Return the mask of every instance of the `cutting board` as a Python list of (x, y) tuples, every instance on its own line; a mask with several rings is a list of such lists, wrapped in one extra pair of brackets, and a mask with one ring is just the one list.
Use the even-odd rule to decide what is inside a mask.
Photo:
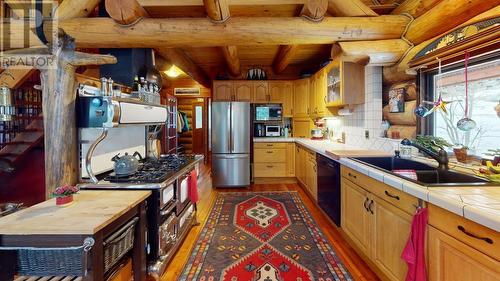
[(345, 157), (388, 157), (393, 156), (393, 153), (377, 150), (327, 150), (326, 153), (330, 156), (336, 159), (342, 158)]
[(63, 207), (56, 206), (55, 199), (51, 199), (25, 209), (10, 215), (0, 218), (0, 235), (8, 235), (65, 234), (70, 235), (79, 234), (90, 235), (94, 234), (142, 202), (150, 195), (151, 191), (115, 190), (84, 190), (74, 195), (74, 201), (71, 205)]

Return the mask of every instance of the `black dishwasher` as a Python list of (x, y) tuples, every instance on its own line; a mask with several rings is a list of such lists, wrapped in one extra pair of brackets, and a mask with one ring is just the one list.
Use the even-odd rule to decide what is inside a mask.
[(341, 210), (341, 192), (340, 181), (341, 177), (340, 172), (340, 164), (337, 162), (317, 153), (317, 163), (318, 167), (317, 176), (318, 204), (333, 221), (336, 225), (340, 227), (340, 222), (341, 218), (340, 214)]

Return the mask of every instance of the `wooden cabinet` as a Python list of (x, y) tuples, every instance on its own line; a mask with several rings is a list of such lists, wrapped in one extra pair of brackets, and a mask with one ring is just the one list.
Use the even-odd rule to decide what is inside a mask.
[(285, 82), (277, 81), (271, 81), (273, 82), (269, 82), (269, 96), (268, 101), (272, 103), (283, 103), (284, 95), (283, 89), (284, 83)]
[(496, 260), (477, 250), (461, 242), (449, 235), (429, 225), (428, 231), (429, 262), (428, 277), (428, 281), (468, 281), (472, 280), (491, 281), (500, 280), (500, 261)]
[(360, 104), (364, 103), (365, 90), (364, 75), (365, 66), (352, 62), (348, 62), (339, 60), (335, 60), (331, 64), (324, 68), (327, 73), (326, 78), (327, 87), (326, 100), (326, 105), (329, 107), (341, 107), (347, 105)]
[(265, 103), (269, 102), (269, 91), (268, 82), (266, 81), (260, 81), (256, 82), (254, 81), (250, 81), (246, 83), (252, 83), (254, 95), (253, 103)]
[(313, 118), (317, 117), (317, 109), (316, 86), (318, 78), (316, 73), (309, 78), (309, 118)]
[(293, 137), (306, 138), (310, 138), (311, 134), (312, 120), (307, 118), (293, 118), (292, 127), (293, 125), (292, 131)]
[(295, 164), (295, 171), (297, 179), (302, 185), (306, 185), (306, 151), (302, 146), (298, 145), (296, 145)]
[(213, 84), (213, 101), (231, 101), (233, 98), (233, 82), (231, 81), (214, 81)]
[(305, 186), (310, 196), (312, 197), (313, 201), (317, 201), (317, 171), (316, 154), (313, 152), (308, 151), (307, 153), (306, 151), (306, 165)]
[(293, 118), (308, 118), (309, 114), (309, 80), (307, 77), (306, 79), (302, 79), (294, 81), (294, 89)]
[(283, 117), (291, 117), (293, 116), (294, 98), (294, 90), (293, 83), (291, 82), (283, 82), (281, 90), (282, 88), (283, 101), (282, 106), (283, 104)]
[[(295, 167), (291, 168), (290, 165), (294, 165), (295, 159), (289, 159), (294, 157), (294, 152), (293, 154), (294, 147), (289, 147), (289, 143), (254, 143), (254, 177), (258, 178), (263, 177), (295, 177), (294, 173)], [(291, 148), (292, 153), (289, 152)]]
[(407, 266), (401, 258), (401, 254), (406, 244), (410, 231), (412, 217), (415, 211), (415, 206), (419, 200), (406, 194), (402, 195), (400, 191), (349, 168), (342, 166), (341, 171), (342, 176), (341, 183), (341, 219), (342, 229), (357, 250), (368, 260), (370, 266), (386, 280), (404, 280), (407, 270)]
[(233, 86), (234, 92), (233, 100), (236, 101), (242, 101), (251, 102), (253, 99), (253, 91), (254, 93), (253, 85), (247, 81), (235, 81)]
[(326, 97), (327, 93), (327, 78), (326, 71), (327, 70), (323, 69), (317, 73), (317, 77), (315, 87), (316, 112), (316, 116), (319, 117), (331, 116), (333, 115), (327, 107)]
[(295, 143), (287, 143), (286, 148), (286, 171), (287, 177), (295, 177)]

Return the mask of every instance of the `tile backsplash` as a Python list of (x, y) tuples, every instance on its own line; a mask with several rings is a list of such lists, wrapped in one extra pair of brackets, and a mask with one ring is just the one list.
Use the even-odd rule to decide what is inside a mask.
[[(335, 117), (334, 119), (328, 119), (326, 122), (327, 127), (334, 132), (335, 137), (339, 138), (342, 132), (345, 132), (346, 144), (365, 148), (389, 151), (391, 152), (398, 148), (399, 141), (381, 137), (382, 131), (381, 127), (382, 117), (382, 67), (377, 67), (371, 66), (365, 68), (365, 104), (355, 105), (352, 115)], [(366, 132), (368, 132), (368, 138), (366, 138)]]

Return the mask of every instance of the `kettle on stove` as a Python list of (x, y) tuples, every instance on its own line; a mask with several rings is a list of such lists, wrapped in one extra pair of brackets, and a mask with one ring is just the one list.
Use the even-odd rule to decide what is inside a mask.
[(128, 155), (130, 154), (126, 153), (122, 156), (119, 156), (120, 154), (115, 155), (111, 160), (114, 162), (114, 171), (116, 176), (128, 176), (133, 174), (137, 172), (139, 168), (140, 163), (139, 161), (143, 159), (140, 153), (136, 151), (133, 155)]

